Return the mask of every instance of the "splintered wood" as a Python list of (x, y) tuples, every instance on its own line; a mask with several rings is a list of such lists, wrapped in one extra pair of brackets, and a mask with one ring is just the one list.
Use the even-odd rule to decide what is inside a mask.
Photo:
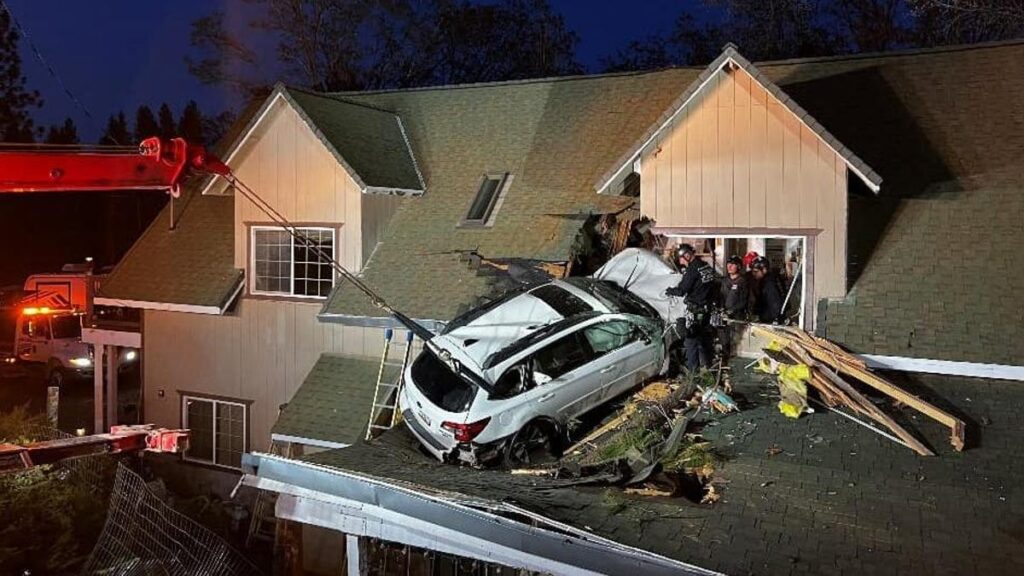
[(754, 332), (778, 343), (782, 355), (795, 364), (799, 363), (807, 365), (811, 370), (811, 378), (807, 383), (819, 392), (823, 401), (832, 408), (844, 406), (886, 428), (903, 443), (921, 455), (935, 455), (926, 446), (875, 405), (841, 376), (849, 377), (882, 393), (907, 406), (911, 407), (950, 428), (951, 432), (951, 443), (956, 450), (963, 450), (965, 429), (963, 421), (927, 402), (905, 391), (870, 371), (862, 360), (852, 355), (830, 341), (816, 337), (798, 328), (777, 326), (752, 325)]

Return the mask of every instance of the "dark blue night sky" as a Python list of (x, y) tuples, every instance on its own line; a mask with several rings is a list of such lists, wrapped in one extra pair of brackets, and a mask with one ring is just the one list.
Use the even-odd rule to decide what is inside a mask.
[[(5, 0), (48, 62), (95, 117), (91, 123), (38, 61), (24, 40), (21, 45), (25, 69), (31, 86), (42, 93), (46, 102), (36, 118), (45, 125), (72, 116), (85, 140), (95, 140), (110, 113), (123, 109), (130, 116), (139, 104), (148, 104), (154, 108), (166, 100), (178, 111), (190, 98), (198, 101), (205, 112), (217, 112), (234, 104), (231, 95), (216, 88), (201, 85), (189, 75), (183, 60), (189, 49), (189, 24), (193, 19), (219, 8), (245, 22), (251, 7), (240, 0), (106, 0), (89, 2), (57, 0)], [(577, 57), (592, 71), (598, 68), (601, 57), (613, 53), (628, 42), (667, 29), (685, 5), (697, 13), (705, 9), (699, 0), (550, 0), (580, 37)]]

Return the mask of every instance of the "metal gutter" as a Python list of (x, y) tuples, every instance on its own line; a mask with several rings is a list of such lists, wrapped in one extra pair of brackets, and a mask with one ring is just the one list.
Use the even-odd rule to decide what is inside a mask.
[[(352, 534), (375, 537), (516, 567), (559, 574), (687, 574), (707, 576), (717, 573), (628, 546), (561, 524), (549, 521), (536, 514), (530, 515), (538, 524), (532, 525), (469, 506), (466, 502), (342, 470), (265, 454), (247, 454), (243, 456), (244, 484), (289, 495), (279, 501), (279, 513), (294, 520), (319, 525)], [(500, 503), (489, 503), (495, 511), (504, 508)], [(506, 511), (519, 511), (509, 506)]]

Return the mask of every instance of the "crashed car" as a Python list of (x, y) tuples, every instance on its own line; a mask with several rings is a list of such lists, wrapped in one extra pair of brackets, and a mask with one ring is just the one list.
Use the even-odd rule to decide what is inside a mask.
[(408, 366), (398, 404), (406, 424), (425, 449), (440, 460), (476, 465), (500, 458), (510, 464), (531, 462), (542, 451), (556, 454), (568, 422), (613, 399), (667, 368), (665, 329), (678, 312), (664, 293), (665, 287), (678, 283), (679, 275), (651, 252), (628, 250), (613, 259), (593, 276), (555, 280), (504, 296), (454, 319), (441, 334), (428, 340), (419, 356)]

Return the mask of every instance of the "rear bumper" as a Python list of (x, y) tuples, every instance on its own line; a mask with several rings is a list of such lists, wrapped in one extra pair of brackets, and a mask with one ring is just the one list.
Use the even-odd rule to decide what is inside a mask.
[(462, 443), (450, 448), (443, 445), (425, 429), (415, 414), (410, 410), (404, 410), (402, 414), (407, 427), (413, 435), (427, 451), (440, 461), (448, 463), (461, 463), (476, 466), (494, 459), (501, 453), (500, 448), (504, 445), (504, 441), (500, 441), (483, 445), (472, 443)]

